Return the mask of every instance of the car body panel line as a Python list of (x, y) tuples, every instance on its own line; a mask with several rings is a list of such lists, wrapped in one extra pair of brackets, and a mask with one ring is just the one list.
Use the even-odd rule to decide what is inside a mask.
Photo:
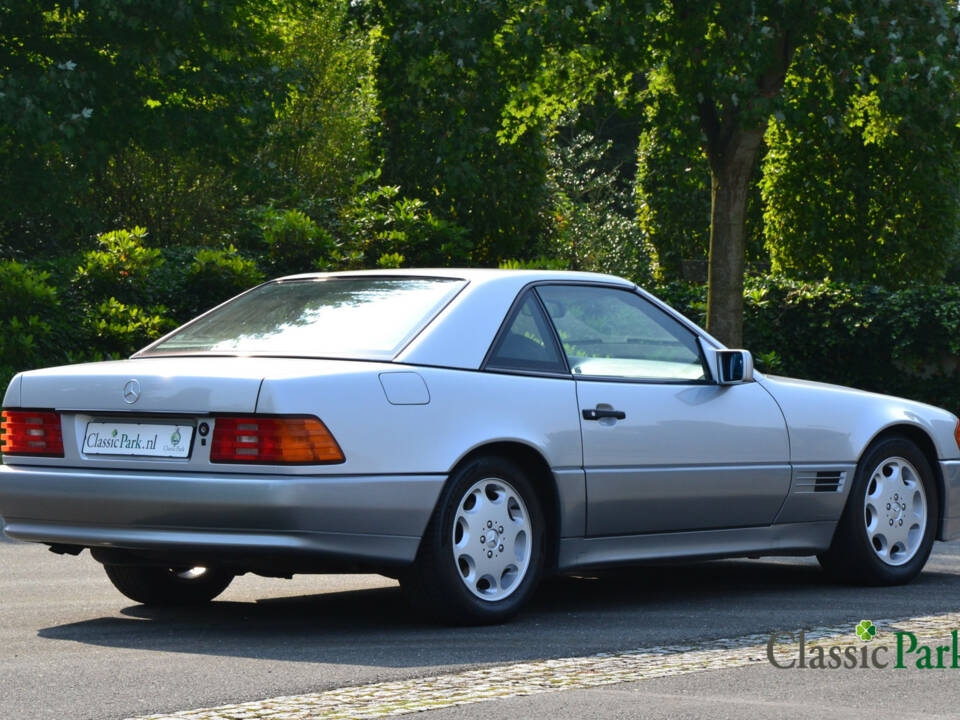
[(581, 537), (585, 535), (586, 529), (587, 505), (586, 483), (585, 474), (582, 468), (551, 468), (556, 486), (559, 506), (559, 537)]
[(173, 528), (88, 526), (79, 524), (62, 524), (13, 517), (5, 519), (4, 532), (13, 539), (57, 545), (134, 550), (157, 550), (174, 555), (181, 553), (202, 556), (206, 553), (219, 556), (235, 555), (240, 560), (254, 565), (258, 555), (269, 556), (279, 552), (287, 557), (301, 555), (305, 563), (322, 558), (338, 561), (352, 561), (387, 566), (404, 565), (413, 562), (420, 542), (420, 536), (401, 536), (378, 534), (317, 532), (292, 532), (276, 533), (215, 529), (183, 529)]
[(85, 470), (0, 465), (0, 498), (7, 522), (17, 518), (42, 518), (45, 523), (110, 528), (128, 527), (133, 533), (143, 528), (236, 532), (238, 528), (255, 533), (334, 533), (421, 537), (444, 482), (446, 475), (337, 477), (326, 475), (304, 476), (213, 473), (201, 474), (89, 469)]
[(773, 523), (784, 524), (836, 520), (841, 516), (855, 476), (856, 465), (849, 463), (792, 463), (791, 468), (791, 477), (790, 490)]
[(944, 501), (941, 510), (941, 527), (938, 540), (948, 541), (960, 538), (960, 461), (953, 460), (951, 461), (940, 461), (939, 465), (943, 481)]
[(560, 540), (559, 570), (564, 571), (580, 568), (625, 565), (661, 559), (712, 559), (760, 554), (765, 555), (797, 555), (812, 554), (825, 550), (829, 547), (836, 525), (834, 521), (774, 525), (744, 528), (690, 531), (589, 538), (565, 538)]
[(263, 388), (265, 378), (261, 378), (257, 391), (255, 400), (254, 405), (254, 413), (258, 412), (259, 407), (260, 403), (260, 399)]
[[(753, 380), (767, 393), (778, 409), (783, 420), (786, 431), (787, 460), (792, 463), (792, 442), (790, 426), (780, 404), (777, 399), (763, 383), (756, 380)], [(795, 468), (791, 467), (791, 476), (787, 494), (783, 498), (780, 507), (774, 517), (774, 523), (779, 522), (783, 512), (794, 489), (794, 482)]]
[(824, 462), (828, 457), (834, 462), (857, 462), (874, 439), (885, 431), (902, 424), (924, 432), (930, 439), (940, 460), (960, 458), (954, 435), (958, 418), (946, 410), (904, 399), (824, 383), (767, 375), (757, 381), (774, 399), (786, 419), (789, 430), (792, 462)]

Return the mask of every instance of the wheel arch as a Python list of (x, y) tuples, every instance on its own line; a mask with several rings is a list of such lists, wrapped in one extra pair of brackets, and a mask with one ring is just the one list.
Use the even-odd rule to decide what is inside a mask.
[(885, 439), (895, 437), (903, 437), (914, 443), (926, 458), (933, 474), (937, 494), (938, 506), (937, 526), (935, 535), (936, 539), (942, 539), (945, 507), (945, 490), (944, 481), (939, 462), (939, 458), (936, 446), (932, 438), (925, 429), (919, 426), (907, 423), (898, 423), (884, 428), (873, 436), (864, 446), (857, 460), (858, 465), (873, 445)]
[(527, 475), (535, 487), (540, 497), (545, 521), (545, 570), (554, 570), (557, 566), (561, 519), (560, 497), (556, 479), (544, 455), (536, 448), (523, 442), (512, 440), (500, 440), (485, 443), (475, 447), (458, 459), (449, 471), (448, 480), (458, 469), (480, 457), (496, 456), (505, 458), (517, 464)]

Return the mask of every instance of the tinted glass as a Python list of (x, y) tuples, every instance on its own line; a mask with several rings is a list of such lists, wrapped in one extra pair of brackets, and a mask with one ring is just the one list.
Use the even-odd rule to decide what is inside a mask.
[(545, 286), (537, 289), (559, 334), (571, 370), (575, 375), (689, 381), (703, 380), (705, 376), (695, 335), (681, 324), (653, 305), (632, 292), (598, 287), (576, 286)]
[(145, 354), (193, 353), (200, 352), (329, 357), (390, 358), (432, 318), (465, 284), (463, 280), (423, 278), (355, 277), (299, 280), (270, 283), (241, 296), (181, 329)]
[(567, 371), (549, 325), (536, 298), (531, 292), (526, 297), (515, 310), (505, 332), (501, 334), (486, 366), (495, 369), (512, 369), (532, 371), (563, 372)]

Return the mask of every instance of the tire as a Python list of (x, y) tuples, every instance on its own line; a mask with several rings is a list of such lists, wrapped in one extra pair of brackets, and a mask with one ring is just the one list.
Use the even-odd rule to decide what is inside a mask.
[(453, 473), (441, 494), (434, 513), (423, 536), (415, 563), (400, 576), (401, 589), (413, 605), (431, 619), (459, 625), (478, 625), (504, 622), (520, 610), (535, 589), (543, 568), (545, 525), (541, 504), (533, 485), (525, 474), (515, 463), (501, 457), (482, 457), (468, 463)]
[(821, 566), (837, 579), (860, 584), (882, 586), (905, 584), (916, 578), (924, 567), (933, 545), (939, 513), (939, 500), (933, 472), (926, 457), (914, 443), (900, 436), (892, 436), (875, 442), (865, 453), (858, 464), (848, 500), (829, 549), (818, 556)]
[(104, 569), (111, 582), (123, 595), (141, 604), (158, 606), (191, 605), (206, 603), (224, 591), (235, 576), (228, 572), (211, 568), (170, 568), (149, 566), (105, 565)]

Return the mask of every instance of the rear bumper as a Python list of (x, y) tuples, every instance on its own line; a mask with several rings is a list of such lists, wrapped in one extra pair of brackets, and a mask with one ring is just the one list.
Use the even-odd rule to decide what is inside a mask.
[(939, 462), (943, 482), (943, 497), (942, 522), (938, 539), (947, 541), (960, 538), (960, 460)]
[(411, 563), (446, 477), (439, 475), (360, 476), (297, 476), (203, 473), (113, 471), (16, 465), (0, 465), (0, 514), (5, 520), (5, 533), (15, 539), (53, 544), (182, 552), (211, 552), (316, 555), (347, 561), (396, 564)]

